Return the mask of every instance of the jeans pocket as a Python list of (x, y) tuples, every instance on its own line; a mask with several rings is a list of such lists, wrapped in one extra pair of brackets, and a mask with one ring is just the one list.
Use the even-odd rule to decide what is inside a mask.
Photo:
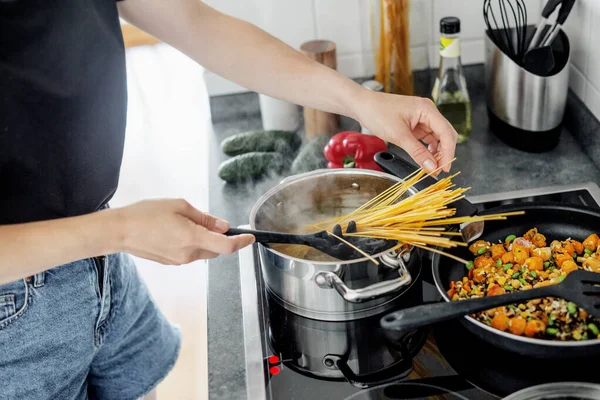
[(29, 290), (27, 282), (23, 279), (3, 285), (0, 285), (0, 330), (4, 329), (25, 312), (28, 306), (29, 298)]

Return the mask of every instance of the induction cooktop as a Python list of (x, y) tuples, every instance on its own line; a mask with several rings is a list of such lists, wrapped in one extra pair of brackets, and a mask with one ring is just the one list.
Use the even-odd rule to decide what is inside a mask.
[[(263, 282), (256, 244), (239, 251), (244, 334), (247, 399), (256, 400), (284, 399), (290, 400), (403, 399), (461, 399), (478, 400), (499, 399), (534, 385), (560, 380), (570, 380), (571, 376), (548, 373), (531, 376), (526, 371), (548, 369), (537, 360), (530, 360), (505, 354), (497, 349), (492, 349), (454, 321), (432, 327), (425, 335), (413, 337), (404, 348), (404, 352), (382, 368), (380, 350), (387, 346), (385, 340), (377, 336), (380, 315), (349, 322), (319, 321), (299, 316), (285, 309), (275, 301)], [(546, 201), (600, 208), (600, 187), (594, 183), (581, 183), (467, 197), (480, 211), (506, 204)], [(439, 301), (440, 297), (434, 285), (423, 280), (423, 302)], [(340, 352), (353, 353), (362, 373), (357, 373), (343, 360), (344, 356), (335, 355), (336, 349)], [(464, 347), (487, 355), (481, 359), (502, 360), (494, 362), (474, 362), (464, 355)], [(573, 370), (571, 380), (596, 379), (585, 376), (584, 372)], [(451, 335), (458, 335), (458, 340), (450, 339)], [(386, 348), (386, 354), (393, 350)]]

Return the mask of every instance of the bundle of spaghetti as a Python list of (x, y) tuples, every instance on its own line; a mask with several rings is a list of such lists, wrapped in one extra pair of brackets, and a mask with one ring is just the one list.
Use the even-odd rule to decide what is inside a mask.
[[(406, 244), (447, 255), (467, 264), (467, 261), (432, 247), (450, 248), (468, 245), (461, 240), (454, 240), (455, 236), (462, 238), (462, 233), (447, 230), (448, 226), (480, 221), (505, 220), (510, 216), (525, 214), (521, 211), (474, 216), (456, 217), (456, 209), (448, 206), (465, 197), (464, 193), (471, 188), (458, 188), (451, 182), (460, 172), (442, 179), (422, 190), (408, 196), (405, 196), (412, 186), (431, 175), (419, 169), (352, 212), (346, 215), (319, 222), (313, 226), (324, 230), (335, 224), (341, 225), (344, 236), (355, 236), (380, 239), (397, 240), (401, 245)], [(356, 222), (356, 232), (347, 233), (347, 224), (351, 221)]]

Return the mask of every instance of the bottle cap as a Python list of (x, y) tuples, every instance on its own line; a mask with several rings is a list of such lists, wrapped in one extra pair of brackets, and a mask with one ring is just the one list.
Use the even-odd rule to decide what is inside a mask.
[(445, 17), (440, 20), (440, 32), (446, 34), (453, 34), (460, 33), (460, 19), (456, 17)]

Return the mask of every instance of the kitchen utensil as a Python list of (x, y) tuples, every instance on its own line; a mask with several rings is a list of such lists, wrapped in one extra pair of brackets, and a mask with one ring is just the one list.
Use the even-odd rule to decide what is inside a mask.
[(543, 46), (534, 48), (526, 52), (523, 62), (523, 65), (526, 70), (534, 74), (541, 76), (547, 76), (555, 66), (555, 62), (553, 52), (551, 46)]
[[(328, 321), (347, 321), (378, 314), (389, 309), (415, 284), (420, 284), (421, 266), (421, 252), (417, 249), (408, 247), (372, 255), (379, 264), (365, 257), (347, 261), (341, 261), (326, 255), (315, 257), (310, 256), (299, 257), (281, 248), (290, 246), (273, 244), (268, 246), (258, 243), (257, 247), (261, 270), (265, 285), (274, 298), (288, 310), (305, 317)], [(264, 194), (255, 204), (250, 213), (250, 229), (288, 233), (297, 232), (305, 225), (348, 214), (399, 181), (397, 177), (376, 170), (347, 169), (324, 169), (291, 176)], [(411, 189), (404, 196), (411, 196), (415, 191)]]
[(566, 20), (576, 0), (563, 0), (559, 11), (557, 19), (555, 23), (546, 34), (544, 38), (541, 42), (542, 46), (548, 46), (551, 44), (558, 34)]
[(395, 311), (382, 318), (381, 322), (382, 328), (401, 331), (415, 329), (497, 307), (518, 303), (524, 303), (530, 300), (547, 297), (554, 297), (563, 299), (574, 303), (596, 317), (600, 319), (600, 273), (581, 270), (577, 270), (568, 274), (562, 283), (499, 295), (465, 300), (422, 305)]
[(497, 137), (511, 147), (527, 152), (538, 153), (549, 151), (556, 147), (559, 141), (562, 129), (561, 125), (565, 109), (569, 87), (569, 67), (571, 56), (569, 40), (565, 32), (561, 30), (558, 37), (552, 44), (552, 51), (555, 62), (554, 68), (543, 76), (533, 73), (512, 59), (497, 46), (487, 31), (485, 39), (485, 60), (484, 67), (485, 91), (490, 127)]
[(551, 383), (543, 384), (523, 389), (504, 398), (503, 400), (535, 400), (558, 399), (587, 400), (600, 399), (600, 385), (586, 382), (553, 382)]
[[(556, 203), (531, 202), (526, 204), (504, 205), (476, 213), (476, 215), (482, 215), (518, 211), (525, 211), (524, 215), (512, 216), (505, 220), (485, 222), (485, 229), (480, 238), (494, 244), (512, 234), (524, 233), (534, 226), (550, 240), (554, 238), (571, 238), (582, 241), (590, 234), (598, 231), (600, 224), (600, 211), (594, 208), (581, 206), (573, 206)], [(469, 316), (466, 316), (457, 320), (470, 331), (488, 343), (511, 352), (537, 358), (567, 359), (581, 357), (600, 356), (600, 339), (576, 341), (559, 341), (522, 337), (495, 329)], [(432, 273), (435, 286), (446, 303), (451, 301), (447, 293), (450, 288), (450, 282), (460, 279), (467, 274), (464, 264), (446, 256), (434, 253), (432, 257)], [(386, 171), (396, 170), (401, 177), (413, 173), (416, 167), (409, 168), (397, 162), (398, 156), (391, 160), (377, 159), (378, 164)], [(443, 249), (447, 253), (465, 259), (472, 257), (472, 253), (466, 247)], [(452, 230), (458, 230), (461, 228), (453, 225)]]
[(542, 18), (536, 27), (534, 35), (529, 43), (527, 50), (528, 52), (538, 45), (538, 42), (547, 24), (548, 19), (555, 10), (562, 2), (562, 0), (548, 0), (542, 11)]
[[(325, 230), (310, 234), (295, 234), (244, 229), (230, 228), (225, 234), (229, 236), (243, 234), (253, 234), (257, 242), (262, 243), (296, 244), (310, 246), (340, 260), (349, 260), (366, 257), (362, 253), (331, 235)], [(342, 235), (342, 229), (340, 225), (336, 224), (331, 232), (369, 255), (376, 254), (389, 250), (399, 243), (393, 240), (376, 239)], [(348, 223), (347, 233), (352, 233), (356, 232), (356, 225), (353, 220)]]
[(483, 5), (483, 14), (484, 20), (488, 29), (492, 34), (492, 38), (498, 47), (502, 48), (505, 54), (514, 59), (521, 59), (525, 50), (527, 26), (527, 10), (524, 0), (514, 0), (515, 4), (513, 6), (513, 0), (497, 0), (497, 6), (499, 14), (497, 18), (491, 0), (484, 0)]

